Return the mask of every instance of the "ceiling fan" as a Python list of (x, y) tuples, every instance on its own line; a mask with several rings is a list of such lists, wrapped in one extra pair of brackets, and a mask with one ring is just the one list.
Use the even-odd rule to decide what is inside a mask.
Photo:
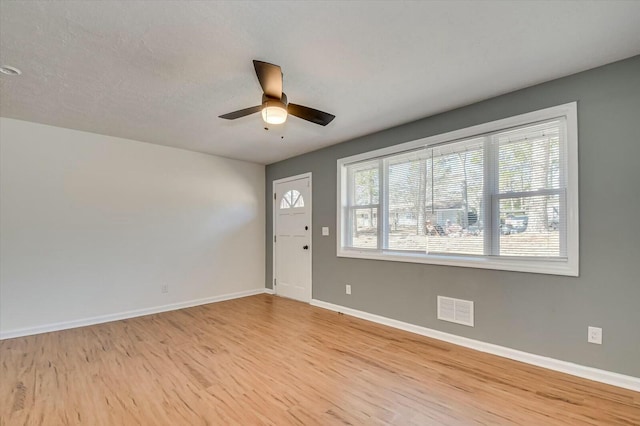
[(253, 62), (257, 77), (262, 88), (263, 92), (261, 105), (246, 108), (219, 116), (220, 118), (232, 120), (246, 116), (261, 111), (263, 120), (267, 123), (272, 124), (280, 124), (285, 122), (289, 114), (319, 125), (325, 126), (331, 122), (336, 116), (319, 110), (296, 104), (288, 103), (286, 94), (282, 92), (282, 87), (283, 75), (280, 67), (276, 65), (260, 61), (254, 60)]

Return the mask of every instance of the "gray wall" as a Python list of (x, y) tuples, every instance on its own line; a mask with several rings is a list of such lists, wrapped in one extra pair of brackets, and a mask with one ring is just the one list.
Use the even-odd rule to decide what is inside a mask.
[[(313, 172), (313, 298), (454, 334), (571, 362), (640, 377), (640, 219), (640, 55), (629, 59), (504, 95), (270, 165), (266, 169), (267, 234), (266, 287), (272, 288), (272, 180), (306, 172)], [(343, 157), (564, 103), (578, 101), (580, 196), (580, 278), (570, 277), (336, 257), (336, 160)], [(443, 295), (475, 301), (475, 329), (436, 320), (436, 295)], [(603, 327), (603, 346), (586, 343), (588, 325)], [(321, 226), (330, 226), (331, 236), (321, 237)], [(352, 284), (352, 296), (345, 295), (345, 283)]]

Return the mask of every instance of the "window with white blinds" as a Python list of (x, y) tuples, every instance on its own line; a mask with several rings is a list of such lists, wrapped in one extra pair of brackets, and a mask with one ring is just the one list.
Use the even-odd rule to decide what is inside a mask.
[(342, 256), (569, 275), (578, 276), (577, 120), (575, 103), (551, 108), (338, 160), (338, 255)]

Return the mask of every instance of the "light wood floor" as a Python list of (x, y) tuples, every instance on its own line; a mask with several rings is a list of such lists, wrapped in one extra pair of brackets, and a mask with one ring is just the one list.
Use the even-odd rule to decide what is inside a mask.
[(640, 425), (640, 394), (503, 359), (270, 295), (263, 295), (84, 328), (0, 341), (0, 424), (5, 425), (195, 425), (320, 424), (468, 425), (477, 424), (574, 425)]

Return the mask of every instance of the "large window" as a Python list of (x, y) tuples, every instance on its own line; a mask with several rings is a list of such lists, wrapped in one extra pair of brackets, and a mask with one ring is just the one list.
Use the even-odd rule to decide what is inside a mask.
[(569, 275), (578, 276), (578, 240), (577, 131), (576, 104), (572, 103), (350, 157), (338, 160), (338, 255), (342, 256)]

